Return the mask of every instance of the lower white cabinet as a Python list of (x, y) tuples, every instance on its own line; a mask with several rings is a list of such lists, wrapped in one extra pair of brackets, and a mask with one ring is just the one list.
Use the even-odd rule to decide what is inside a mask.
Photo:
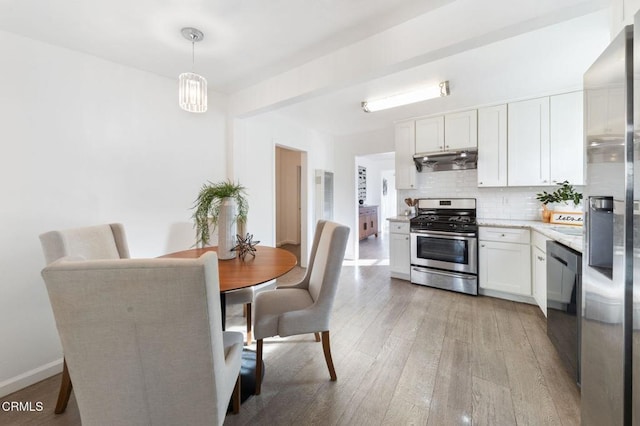
[(492, 290), (524, 296), (532, 296), (531, 281), (531, 259), (530, 234), (529, 229), (480, 227), (479, 238), (479, 288)]
[(545, 316), (547, 315), (547, 298), (546, 257), (546, 242), (550, 239), (537, 232), (532, 230), (532, 242), (531, 249), (533, 296)]
[(410, 279), (410, 245), (409, 222), (390, 221), (389, 256), (389, 264), (391, 277), (408, 280)]

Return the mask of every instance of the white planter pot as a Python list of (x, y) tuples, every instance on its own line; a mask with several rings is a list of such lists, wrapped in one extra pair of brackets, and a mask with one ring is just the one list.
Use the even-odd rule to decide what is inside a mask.
[(572, 201), (568, 201), (570, 202), (553, 203), (553, 206), (550, 208), (555, 212), (578, 213), (583, 213), (583, 204), (579, 204), (577, 207)]
[(218, 218), (217, 228), (218, 226), (218, 258), (222, 260), (232, 259), (236, 257), (236, 252), (232, 250), (236, 244), (237, 225), (236, 218), (236, 202), (231, 198), (224, 198)]

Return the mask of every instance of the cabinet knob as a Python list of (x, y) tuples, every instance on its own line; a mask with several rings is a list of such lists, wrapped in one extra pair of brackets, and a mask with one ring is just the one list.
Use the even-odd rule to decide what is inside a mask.
[(502, 235), (501, 233), (501, 237), (505, 237), (505, 236), (504, 232)]
[(405, 240), (409, 240), (409, 237), (405, 237)]
[(549, 182), (546, 180), (541, 181), (544, 183), (545, 183)]
[(541, 261), (544, 261), (545, 259), (543, 257), (539, 256), (537, 256), (537, 259)]
[(481, 181), (480, 180), (479, 185), (482, 185), (484, 183)]
[(485, 244), (481, 244), (481, 247), (485, 247)]

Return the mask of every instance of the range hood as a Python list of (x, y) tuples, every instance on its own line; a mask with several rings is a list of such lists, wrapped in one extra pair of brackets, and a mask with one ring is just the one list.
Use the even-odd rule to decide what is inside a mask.
[(453, 151), (449, 151), (428, 153), (418, 153), (413, 156), (415, 165), (418, 172), (432, 172), (437, 171), (460, 170), (473, 169), (477, 168), (477, 148), (470, 148)]

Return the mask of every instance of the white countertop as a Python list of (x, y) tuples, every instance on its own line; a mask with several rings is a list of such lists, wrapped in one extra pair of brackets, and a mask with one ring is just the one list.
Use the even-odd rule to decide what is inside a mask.
[(409, 220), (415, 216), (412, 215), (400, 215), (398, 216), (390, 217), (385, 220), (387, 220), (393, 222), (407, 222), (411, 221)]
[[(477, 220), (478, 225), (483, 226), (518, 228), (522, 228), (531, 229), (541, 233), (547, 237), (567, 246), (579, 252), (583, 252), (583, 235), (568, 235), (557, 231), (553, 228), (565, 228), (573, 230), (580, 227), (565, 225), (545, 223), (539, 221), (527, 220), (493, 219), (479, 218)], [(397, 215), (399, 216), (389, 217), (385, 220), (392, 222), (409, 222), (413, 215)]]
[(492, 219), (491, 219), (477, 219), (478, 225), (483, 226), (505, 227), (516, 228), (528, 228), (539, 232), (549, 238), (554, 240), (575, 250), (581, 252), (583, 251), (583, 236), (581, 235), (576, 236), (572, 235), (568, 235), (557, 231), (553, 228), (563, 228), (572, 229), (581, 228), (576, 226), (544, 223), (539, 221), (527, 220)]

